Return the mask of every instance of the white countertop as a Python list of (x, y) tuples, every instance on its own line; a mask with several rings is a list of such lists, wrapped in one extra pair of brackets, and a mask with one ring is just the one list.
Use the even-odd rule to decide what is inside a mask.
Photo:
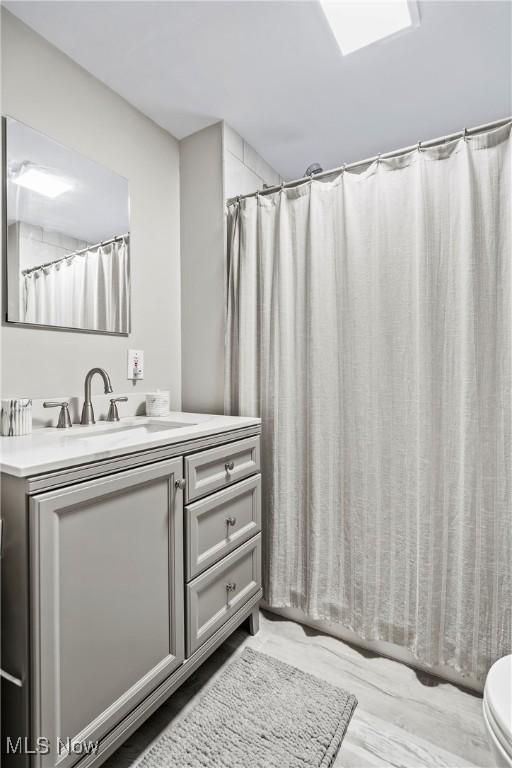
[(114, 424), (102, 421), (90, 426), (75, 425), (70, 429), (45, 428), (36, 430), (30, 435), (19, 437), (0, 437), (0, 470), (7, 474), (23, 477), (66, 468), (148, 449), (172, 444), (251, 426), (257, 426), (261, 423), (259, 418), (173, 412), (167, 416), (154, 418), (140, 417), (127, 417)]

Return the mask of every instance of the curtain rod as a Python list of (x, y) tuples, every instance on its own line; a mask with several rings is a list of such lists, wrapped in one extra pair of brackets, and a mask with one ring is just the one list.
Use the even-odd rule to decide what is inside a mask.
[(385, 153), (380, 153), (372, 157), (315, 174), (311, 176), (307, 176), (277, 185), (265, 188), (249, 194), (235, 196), (227, 200), (227, 207), (242, 200), (260, 195), (272, 194), (286, 188), (292, 188), (309, 182), (313, 179), (318, 179), (370, 164), (378, 160), (401, 156), (420, 148), (430, 148), (460, 138), (477, 134), (500, 127), (512, 122), (512, 117), (508, 117), (468, 129), (466, 128), (455, 133), (427, 141), (420, 141), (413, 145)]
[(69, 259), (93, 249), (99, 248), (124, 239), (129, 237), (129, 232), (109, 239), (76, 251), (70, 253), (64, 256), (47, 263), (23, 270), (22, 271), (23, 276), (38, 270), (47, 268), (62, 261)]

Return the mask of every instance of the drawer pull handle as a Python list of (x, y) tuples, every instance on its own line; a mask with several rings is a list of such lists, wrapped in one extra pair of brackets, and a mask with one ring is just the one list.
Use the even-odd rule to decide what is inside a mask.
[(228, 526), (232, 526), (236, 525), (237, 520), (236, 517), (230, 517), (226, 518), (226, 523)]
[(234, 461), (232, 460), (233, 461), (226, 462), (225, 467), (226, 471), (228, 472), (233, 470), (234, 468)]
[(186, 481), (183, 477), (182, 479), (175, 481), (175, 485), (176, 489), (180, 489), (181, 490), (185, 489), (186, 483)]
[(236, 583), (232, 582), (233, 583), (227, 583), (226, 585), (226, 589), (228, 592), (236, 590)]

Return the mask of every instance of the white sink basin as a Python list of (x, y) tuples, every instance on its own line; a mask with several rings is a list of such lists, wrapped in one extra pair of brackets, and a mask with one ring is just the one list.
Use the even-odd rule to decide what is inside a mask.
[(77, 426), (65, 431), (59, 430), (59, 436), (72, 440), (92, 441), (106, 448), (114, 447), (126, 443), (131, 443), (139, 439), (151, 436), (155, 438), (162, 437), (169, 431), (194, 426), (194, 422), (182, 421), (147, 421), (139, 417), (138, 421), (103, 424), (99, 423), (89, 426)]
[(72, 432), (66, 433), (66, 437), (84, 438), (88, 439), (95, 438), (103, 438), (113, 435), (118, 435), (129, 432), (130, 434), (143, 435), (152, 435), (158, 433), (194, 425), (190, 422), (162, 422), (158, 423), (150, 422), (143, 424), (124, 424), (120, 423), (112, 424), (107, 427), (99, 426), (85, 427), (81, 427)]

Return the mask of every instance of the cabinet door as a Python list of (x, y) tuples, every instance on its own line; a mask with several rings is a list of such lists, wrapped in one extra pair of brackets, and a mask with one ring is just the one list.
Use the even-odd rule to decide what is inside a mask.
[(182, 459), (174, 459), (33, 497), (31, 506), (32, 608), (34, 735), (51, 739), (51, 753), (38, 756), (41, 766), (69, 766), (85, 755), (81, 748), (66, 749), (69, 740), (85, 745), (101, 738), (183, 662), (184, 651), (182, 520), (183, 514), (182, 493), (174, 483), (182, 478)]

